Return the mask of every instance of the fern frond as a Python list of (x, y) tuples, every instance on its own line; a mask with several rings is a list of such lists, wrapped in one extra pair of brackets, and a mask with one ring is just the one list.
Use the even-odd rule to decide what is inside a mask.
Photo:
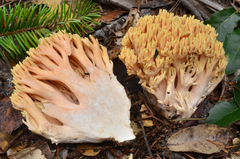
[[(60, 30), (65, 30), (66, 32), (79, 34), (81, 37), (81, 31), (87, 34), (86, 29), (93, 30), (93, 28), (89, 25), (90, 23), (99, 24), (99, 22), (95, 21), (96, 18), (100, 18), (96, 4), (90, 1), (86, 2), (85, 0), (76, 0), (76, 5), (74, 8), (71, 0), (70, 7), (66, 8), (65, 2), (59, 6), (54, 9), (45, 5), (29, 4), (25, 2), (22, 7), (20, 4), (12, 6), (10, 4), (8, 7), (4, 6), (0, 8), (0, 46), (2, 50), (6, 53), (9, 60), (17, 58), (15, 56), (26, 57), (26, 51), (31, 47), (36, 47), (39, 42), (38, 38), (49, 36), (53, 32)], [(4, 52), (0, 52), (0, 56), (5, 59), (3, 53)]]

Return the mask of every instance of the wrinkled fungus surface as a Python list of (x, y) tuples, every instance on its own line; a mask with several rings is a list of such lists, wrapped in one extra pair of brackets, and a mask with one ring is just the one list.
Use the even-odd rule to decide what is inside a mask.
[(185, 14), (183, 17), (175, 16), (169, 13), (165, 10), (160, 10), (159, 15), (155, 16), (146, 16), (138, 20), (136, 27), (131, 27), (122, 40), (123, 48), (119, 58), (125, 63), (129, 75), (136, 75), (140, 78), (140, 82), (145, 90), (158, 101), (158, 102), (155, 108), (161, 112), (166, 118), (189, 118), (193, 113), (197, 106), (218, 84), (224, 76), (227, 63), (222, 43), (216, 40), (217, 34), (214, 28), (209, 25), (205, 25), (201, 22), (193, 17), (187, 17)]
[(14, 92), (11, 97), (14, 108), (21, 110), (25, 118), (24, 122), (30, 130), (51, 140), (55, 143), (61, 143), (66, 142), (70, 143), (81, 142), (100, 142), (107, 139), (111, 139), (121, 143), (135, 138), (133, 131), (130, 126), (130, 101), (127, 96), (123, 87), (117, 80), (113, 73), (113, 63), (109, 60), (106, 48), (100, 45), (97, 40), (90, 36), (90, 40), (86, 38), (82, 38), (77, 35), (67, 34), (63, 32), (59, 32), (47, 38), (40, 39), (40, 43), (36, 49), (32, 48), (27, 52), (29, 56), (21, 63), (15, 66), (12, 71), (15, 88)]

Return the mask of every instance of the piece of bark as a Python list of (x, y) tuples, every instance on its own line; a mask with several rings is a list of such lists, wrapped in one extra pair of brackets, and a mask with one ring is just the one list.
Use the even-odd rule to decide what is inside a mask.
[(220, 0), (222, 1), (216, 0), (196, 0), (204, 4), (208, 7), (215, 9), (217, 11), (219, 11), (227, 7), (231, 7), (231, 4), (229, 0)]
[[(12, 78), (11, 71), (11, 66), (9, 62), (10, 61), (5, 60), (4, 62), (1, 58), (0, 60), (0, 69), (1, 67), (0, 72), (0, 99), (1, 99), (6, 96), (12, 93), (10, 92), (12, 91), (8, 91), (9, 89), (9, 88), (13, 87), (13, 84), (11, 82)], [(7, 58), (3, 52), (3, 56), (4, 56), (6, 60)]]
[(201, 16), (203, 19), (204, 20), (211, 18), (209, 17), (215, 12), (212, 11), (204, 4), (194, 0), (194, 5), (198, 10), (201, 15)]
[(187, 9), (199, 19), (203, 21), (204, 20), (209, 19), (212, 14), (227, 7), (231, 7), (233, 5), (227, 0), (222, 1), (212, 0), (181, 0), (182, 5)]
[(174, 2), (167, 2), (160, 0), (156, 1), (148, 1), (148, 3), (142, 4), (140, 5), (140, 9), (144, 9), (151, 8), (151, 9), (163, 7), (167, 6), (172, 4)]
[(103, 43), (101, 43), (105, 46), (107, 46), (107, 44), (110, 38), (112, 38), (109, 36), (118, 30), (123, 26), (126, 21), (128, 16), (126, 15), (119, 18), (119, 19), (112, 22), (111, 24), (107, 25), (106, 25), (100, 29), (94, 32), (92, 35), (93, 36), (99, 40), (103, 40)]
[(0, 154), (4, 154), (6, 150), (7, 150), (11, 141), (13, 137), (13, 136), (10, 135), (10, 134), (2, 132), (0, 132)]
[(0, 78), (5, 81), (9, 78), (11, 77), (11, 70), (10, 72), (11, 66), (9, 65), (10, 64), (3, 61), (5, 60), (0, 59), (0, 69), (1, 67), (0, 72)]
[(12, 77), (8, 78), (6, 81), (2, 81), (0, 78), (0, 99), (4, 98), (5, 96), (10, 95), (13, 91), (13, 90), (9, 88), (11, 88), (15, 85), (10, 81), (12, 81)]
[(0, 132), (4, 132), (10, 134), (12, 133), (12, 131), (18, 128), (22, 125), (22, 116), (20, 111), (13, 108), (10, 100), (9, 96), (6, 96), (6, 97), (0, 100)]
[(151, 9), (141, 9), (139, 13), (140, 18), (141, 17), (144, 17), (146, 15), (151, 15)]
[[(125, 10), (129, 10), (134, 7), (138, 7), (136, 1), (134, 0), (120, 0), (122, 1), (116, 0), (96, 0), (97, 2), (102, 3), (105, 5), (107, 5), (111, 7), (124, 9)], [(146, 3), (140, 5), (140, 9), (153, 8), (151, 9), (158, 8), (170, 5), (173, 3), (171, 2), (166, 2), (162, 0), (157, 0), (159, 1), (149, 1)]]
[(103, 3), (105, 5), (107, 5), (114, 8), (120, 8), (124, 10), (131, 10), (129, 9), (135, 6), (135, 0), (124, 0), (118, 1), (120, 0), (95, 0), (96, 2)]
[(36, 142), (33, 146), (37, 148), (38, 149), (40, 149), (42, 153), (47, 159), (51, 159), (52, 157), (50, 148), (47, 142), (40, 139), (39, 138), (38, 142)]
[(199, 18), (198, 19), (203, 21), (203, 18), (201, 14), (194, 4), (195, 3), (197, 2), (193, 0), (181, 0), (182, 5), (187, 9), (193, 14), (197, 17), (195, 18)]

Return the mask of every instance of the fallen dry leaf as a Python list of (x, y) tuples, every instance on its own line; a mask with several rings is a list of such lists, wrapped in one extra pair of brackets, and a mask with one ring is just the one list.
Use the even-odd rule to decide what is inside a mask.
[(137, 23), (137, 20), (140, 18), (139, 13), (137, 8), (131, 8), (129, 12), (128, 16), (125, 23), (124, 24), (119, 30), (114, 33), (117, 37), (123, 37), (126, 33), (130, 27), (135, 27)]
[[(149, 127), (154, 126), (154, 124), (152, 120), (150, 119), (146, 119), (142, 121), (144, 122), (143, 123), (144, 127)], [(143, 119), (149, 116), (150, 115), (145, 114), (147, 113), (142, 113), (142, 117)]]
[(7, 157), (9, 158), (7, 159), (17, 159), (15, 158), (20, 159), (45, 159), (47, 158), (43, 155), (42, 154), (41, 150), (39, 149), (34, 148), (36, 147), (30, 147), (23, 149), (23, 150), (16, 153), (15, 153), (12, 151), (8, 151)]
[(127, 11), (121, 10), (113, 10), (111, 11), (105, 12), (106, 15), (102, 15), (101, 17), (102, 21), (108, 24), (114, 20), (120, 17), (123, 13), (127, 13)]
[(31, 147), (26, 148), (27, 144), (23, 142), (27, 140), (18, 141), (21, 143), (16, 144), (16, 147), (11, 147), (7, 152), (8, 158), (13, 158), (13, 159), (17, 158), (26, 159), (38, 158), (42, 159), (46, 158), (48, 159), (52, 158), (51, 150), (50, 149), (48, 144), (45, 140), (39, 139), (36, 143), (31, 145)]
[(140, 112), (148, 111), (147, 110), (147, 109), (145, 105), (143, 103), (141, 106)]
[(225, 128), (221, 128), (220, 126), (212, 124), (204, 124), (202, 125), (194, 126), (183, 129), (174, 134), (168, 139), (167, 144), (168, 148), (172, 151), (185, 152), (194, 152), (206, 154), (210, 154), (220, 152), (221, 148), (224, 149), (225, 145), (228, 143), (228, 139), (234, 136), (230, 129)]
[(138, 18), (139, 19), (140, 18), (138, 9), (136, 8), (131, 8), (129, 12), (128, 17), (125, 23), (122, 27), (123, 28), (127, 28), (127, 29), (131, 27), (131, 26), (134, 27), (136, 26)]
[(136, 122), (132, 121), (131, 122), (131, 126), (133, 130), (135, 136), (140, 132), (142, 132), (142, 130)]
[(236, 137), (236, 138), (233, 139), (232, 142), (233, 145), (237, 145), (240, 144), (240, 139)]
[[(110, 29), (115, 35), (114, 43), (115, 43), (114, 47), (109, 49), (108, 50), (109, 57), (111, 60), (117, 58), (122, 48), (121, 41), (122, 43), (122, 38), (126, 33), (130, 27), (132, 27), (136, 26), (137, 22), (137, 21), (140, 17), (138, 11), (139, 10), (135, 8), (131, 8), (127, 18), (123, 25), (115, 31), (113, 30), (115, 29)], [(117, 22), (116, 26), (120, 26)], [(122, 19), (124, 18), (119, 18)], [(108, 29), (109, 31), (109, 26)], [(106, 39), (105, 37), (104, 39)]]
[(27, 147), (27, 143), (20, 143), (22, 144), (17, 144), (17, 146), (11, 147), (10, 152), (12, 151), (12, 152), (16, 153), (20, 151), (21, 151)]
[(8, 149), (10, 141), (11, 141), (13, 137), (10, 135), (6, 133), (2, 132), (0, 132), (0, 150), (1, 148), (4, 152)]
[(48, 144), (47, 141), (40, 139), (33, 145), (33, 146), (38, 149), (41, 150), (42, 153), (47, 159), (52, 158), (52, 154), (50, 153), (52, 153)]
[(236, 151), (238, 152), (233, 152), (230, 156), (231, 158), (229, 159), (239, 159), (240, 157), (240, 150)]
[(115, 45), (114, 48), (108, 50), (110, 51), (107, 52), (110, 52), (109, 57), (110, 61), (111, 60), (118, 58), (118, 54), (119, 54), (122, 48), (122, 46)]
[(82, 155), (87, 156), (95, 156), (101, 152), (101, 149), (96, 147), (94, 144), (82, 144), (76, 148), (81, 152)]
[(6, 96), (6, 97), (0, 100), (0, 132), (4, 132), (10, 134), (12, 133), (12, 131), (18, 128), (22, 125), (22, 116), (20, 111), (13, 108), (11, 104), (11, 102), (9, 96)]
[(133, 154), (131, 152), (129, 155), (125, 155), (121, 158), (124, 159), (133, 159)]

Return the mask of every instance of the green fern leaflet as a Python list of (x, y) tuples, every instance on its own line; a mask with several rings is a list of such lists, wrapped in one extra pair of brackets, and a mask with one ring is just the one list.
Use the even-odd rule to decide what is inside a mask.
[(24, 3), (22, 7), (21, 4), (15, 5), (13, 8), (10, 4), (8, 8), (4, 6), (0, 8), (0, 17), (1, 21), (0, 26), (0, 49), (1, 47), (0, 56), (5, 60), (6, 54), (9, 60), (15, 59), (17, 56), (22, 57), (26, 56), (26, 51), (31, 47), (36, 47), (40, 41), (38, 39), (42, 37), (46, 37), (53, 32), (60, 30), (65, 30), (66, 32), (79, 34), (81, 37), (81, 31), (87, 34), (86, 29), (93, 30), (93, 28), (88, 24), (98, 24), (100, 23), (94, 20), (100, 17), (96, 4), (90, 1), (80, 0), (81, 1), (76, 0), (77, 6), (73, 6), (72, 1), (68, 8), (66, 7), (65, 2), (53, 10), (45, 5), (30, 4)]

